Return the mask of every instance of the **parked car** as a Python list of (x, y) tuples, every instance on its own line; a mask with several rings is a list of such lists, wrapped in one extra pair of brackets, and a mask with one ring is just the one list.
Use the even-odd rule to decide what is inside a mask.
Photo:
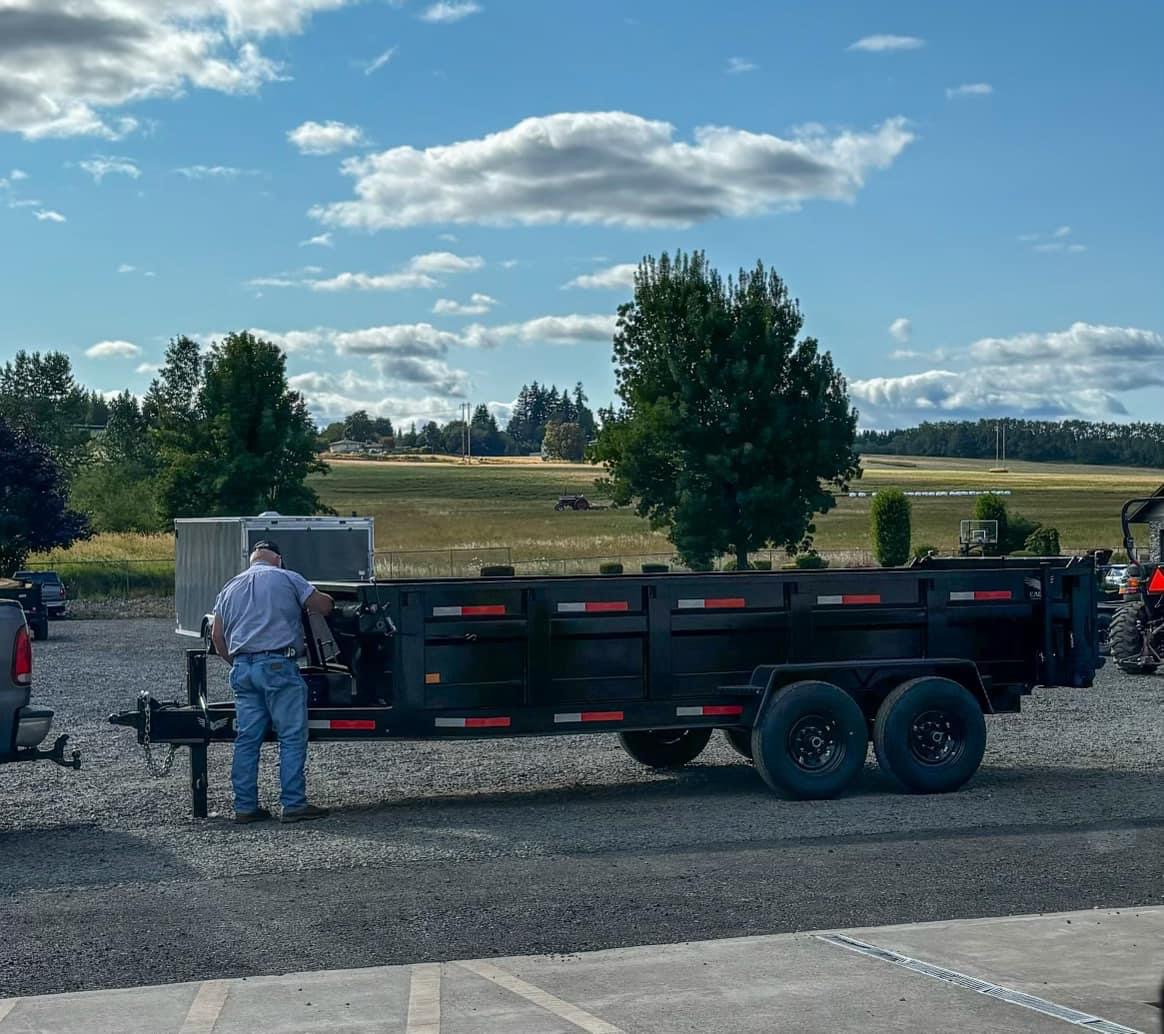
[(65, 616), (67, 604), (67, 588), (56, 571), (41, 571), (23, 570), (15, 573), (12, 578), (41, 585), (42, 600), (50, 618), (60, 618)]
[(32, 638), (21, 606), (16, 600), (0, 599), (0, 764), (19, 761), (50, 760), (65, 767), (80, 768), (80, 756), (75, 750), (67, 759), (64, 753), (68, 735), (59, 735), (49, 750), (39, 749), (51, 730), (54, 714), (52, 710), (32, 706), (30, 702), (33, 671)]
[(1119, 593), (1126, 587), (1128, 565), (1112, 565), (1107, 568), (1104, 574), (1103, 585), (1104, 591), (1108, 593)]
[(42, 598), (42, 587), (38, 583), (15, 578), (0, 578), (0, 601), (9, 600), (16, 602), (22, 609), (29, 629), (34, 639), (42, 640), (48, 637), (49, 622), (48, 613)]

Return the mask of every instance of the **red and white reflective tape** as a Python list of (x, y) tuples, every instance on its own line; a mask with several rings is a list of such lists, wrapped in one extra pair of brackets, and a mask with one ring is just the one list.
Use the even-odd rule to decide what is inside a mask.
[(439, 728), (505, 728), (510, 726), (512, 720), (507, 716), (502, 717), (457, 717), (445, 718), (439, 717), (434, 719), (435, 726)]
[(678, 609), (741, 609), (746, 607), (746, 600), (740, 597), (722, 598), (679, 599), (677, 603)]
[(973, 591), (954, 591), (949, 594), (950, 602), (979, 601), (996, 601), (1011, 600), (1013, 596), (1011, 590), (977, 590)]
[(309, 729), (352, 731), (376, 731), (376, 722), (371, 719), (313, 719), (308, 722)]
[(558, 713), (554, 715), (554, 724), (568, 724), (592, 722), (618, 722), (624, 719), (624, 711), (586, 711), (588, 712)]
[(703, 705), (701, 706), (680, 706), (676, 708), (676, 716), (681, 717), (733, 717), (741, 715), (743, 711), (743, 705)]
[(492, 604), (488, 605), (448, 606), (433, 606), (433, 617), (459, 617), (482, 616), (497, 616), (506, 614), (506, 606), (502, 604)]
[(842, 595), (818, 595), (816, 600), (817, 604), (822, 606), (831, 605), (847, 605), (880, 604), (882, 600), (880, 594), (846, 594)]
[(629, 601), (592, 601), (588, 602), (561, 602), (557, 604), (557, 613), (598, 613), (627, 612), (630, 608)]

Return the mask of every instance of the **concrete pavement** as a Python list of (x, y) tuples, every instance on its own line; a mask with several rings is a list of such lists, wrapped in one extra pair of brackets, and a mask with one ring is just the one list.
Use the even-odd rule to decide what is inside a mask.
[(615, 949), (569, 955), (542, 955), (307, 973), (0, 1000), (0, 1034), (214, 1034), (376, 1032), (395, 1034), (734, 1034), (738, 1032), (807, 1031), (1048, 1032), (1077, 1028), (1114, 1034), (1160, 1031), (1159, 995), (1164, 969), (1164, 908), (1150, 907), (892, 926)]

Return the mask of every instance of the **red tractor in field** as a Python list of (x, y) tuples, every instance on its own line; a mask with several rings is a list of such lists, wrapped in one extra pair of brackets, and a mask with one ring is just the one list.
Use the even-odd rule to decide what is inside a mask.
[[(1121, 511), (1121, 524), (1125, 548), (1129, 562), (1120, 592), (1123, 602), (1112, 618), (1108, 634), (1110, 653), (1120, 670), (1132, 674), (1153, 674), (1164, 661), (1164, 536), (1164, 485), (1153, 497), (1128, 501)], [(1137, 549), (1132, 530), (1134, 524), (1148, 525), (1152, 534), (1147, 558), (1141, 558)]]

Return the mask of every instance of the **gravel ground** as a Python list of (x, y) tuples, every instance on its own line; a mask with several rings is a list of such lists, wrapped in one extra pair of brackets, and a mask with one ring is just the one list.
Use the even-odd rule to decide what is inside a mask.
[[(194, 872), (208, 876), (401, 862), (675, 847), (859, 834), (1164, 820), (1164, 678), (1129, 677), (1107, 667), (1091, 690), (1040, 690), (1025, 702), (1023, 714), (989, 718), (989, 745), (982, 769), (968, 787), (953, 796), (912, 797), (893, 793), (871, 759), (856, 790), (834, 802), (795, 802), (779, 799), (717, 736), (697, 761), (678, 774), (655, 774), (626, 757), (613, 734), (452, 744), (446, 743), (312, 744), (307, 781), (311, 798), (337, 810), (328, 822), (290, 830), (273, 825), (252, 828), (241, 838), (229, 819), (229, 744), (210, 748), (210, 822), (189, 819), (187, 752), (180, 751), (170, 778), (151, 779), (132, 731), (107, 725), (108, 713), (130, 707), (142, 687), (164, 700), (182, 697), (185, 641), (164, 620), (59, 622), (36, 652), (35, 701), (56, 711), (54, 731), (69, 733), (84, 755), (80, 773), (43, 764), (0, 768), (0, 844), (7, 857), (33, 851), (38, 865), (0, 867), (0, 888), (51, 886), (56, 868), (69, 884), (123, 878), (128, 860), (118, 846), (134, 846), (133, 871), (144, 880)], [(265, 747), (260, 792), (268, 804), (277, 801), (276, 749)], [(224, 664), (210, 661), (211, 696), (227, 695)], [(77, 876), (76, 854), (83, 855), (85, 876)], [(37, 838), (5, 834), (38, 829)]]
[[(150, 778), (132, 732), (106, 723), (108, 713), (129, 708), (142, 687), (161, 699), (182, 698), (185, 647), (167, 619), (54, 622), (50, 641), (36, 644), (35, 701), (56, 710), (55, 732), (69, 732), (85, 761), (80, 773), (45, 764), (0, 767), (0, 995), (410, 961), (592, 948), (745, 934), (1101, 906), (1159, 903), (1164, 897), (1164, 678), (1133, 678), (1105, 668), (1092, 690), (1044, 689), (1026, 701), (1024, 714), (990, 719), (988, 753), (979, 774), (961, 793), (923, 798), (893, 793), (872, 762), (851, 794), (830, 803), (782, 801), (719, 738), (684, 771), (660, 776), (626, 757), (612, 735), (465, 743), (312, 744), (308, 791), (335, 810), (330, 819), (309, 825), (236, 827), (229, 820), (229, 745), (211, 748), (211, 820), (190, 820), (185, 751), (166, 780)], [(267, 803), (277, 799), (276, 750), (265, 750), (261, 788)], [(211, 661), (212, 694), (225, 693), (225, 665)]]

